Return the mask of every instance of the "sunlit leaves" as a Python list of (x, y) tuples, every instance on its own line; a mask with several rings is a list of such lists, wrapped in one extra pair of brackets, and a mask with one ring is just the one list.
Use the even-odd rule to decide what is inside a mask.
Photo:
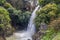
[(9, 26), (10, 20), (9, 13), (5, 8), (1, 7), (0, 8), (0, 28), (1, 26), (4, 30), (5, 26), (6, 28), (8, 24)]
[[(41, 10), (38, 11), (38, 12), (36, 13), (37, 14), (37, 17), (36, 17), (35, 22), (36, 22), (37, 26), (40, 26), (40, 25), (38, 25), (38, 24), (40, 24), (41, 22), (45, 22), (46, 23), (49, 24), (50, 21), (56, 19), (56, 16), (58, 16), (58, 8), (57, 5), (55, 3), (52, 3), (52, 4), (50, 3), (41, 8)], [(38, 24), (37, 23), (38, 23)]]

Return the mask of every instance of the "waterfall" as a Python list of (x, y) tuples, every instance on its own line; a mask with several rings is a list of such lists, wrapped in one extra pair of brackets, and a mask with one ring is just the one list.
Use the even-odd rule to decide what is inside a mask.
[(27, 31), (31, 32), (31, 34), (34, 34), (35, 32), (35, 27), (34, 20), (36, 16), (36, 11), (38, 10), (39, 6), (39, 4), (32, 13), (29, 23), (27, 29)]
[(32, 13), (31, 16), (31, 17), (29, 21), (28, 26), (26, 31), (24, 31), (20, 32), (22, 31), (18, 32), (14, 33), (14, 34), (16, 38), (16, 40), (32, 40), (32, 36), (34, 35), (35, 31), (35, 27), (34, 20), (36, 16), (36, 11), (38, 10), (39, 6), (39, 4)]

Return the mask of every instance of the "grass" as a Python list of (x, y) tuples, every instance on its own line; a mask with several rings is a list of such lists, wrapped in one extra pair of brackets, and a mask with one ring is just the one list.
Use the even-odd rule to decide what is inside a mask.
[(56, 33), (58, 34), (51, 40), (60, 40), (60, 32)]

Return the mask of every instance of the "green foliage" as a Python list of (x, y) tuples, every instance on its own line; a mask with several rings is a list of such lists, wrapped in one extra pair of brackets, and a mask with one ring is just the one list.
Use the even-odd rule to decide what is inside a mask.
[[(48, 29), (45, 34), (42, 38), (41, 40), (56, 40), (54, 39), (59, 40), (60, 40), (59, 37), (60, 36), (54, 36), (58, 33), (60, 33), (60, 0), (39, 0), (39, 4), (42, 6), (41, 10), (37, 11), (36, 15), (37, 14), (36, 20), (35, 18), (36, 27), (39, 28), (41, 23), (44, 22), (47, 24), (49, 24), (48, 27)], [(59, 18), (59, 19), (58, 20), (58, 18)]]
[[(60, 35), (60, 18), (59, 19), (51, 21), (49, 25), (47, 26), (49, 27), (47, 31), (46, 32), (46, 33), (41, 40), (52, 40), (57, 39), (55, 40), (59, 39), (59, 36), (58, 35)], [(56, 39), (56, 37), (57, 37), (57, 38)], [(59, 33), (59, 34), (58, 34), (58, 33)]]
[(27, 11), (25, 12), (20, 11), (22, 10), (17, 10), (13, 8), (8, 8), (8, 10), (10, 14), (10, 16), (12, 20), (12, 25), (16, 25), (23, 26), (23, 27), (27, 26), (31, 13)]
[(12, 8), (12, 5), (10, 3), (6, 2), (4, 5), (5, 8)]
[(17, 26), (15, 25), (25, 26), (23, 27), (27, 26), (29, 18), (30, 18), (31, 13), (27, 11), (25, 12), (26, 11), (22, 12), (21, 10), (17, 10), (13, 7), (12, 6), (12, 5), (6, 2), (4, 5), (4, 7), (8, 10), (10, 18), (11, 18), (11, 21), (12, 25), (13, 25)]
[(54, 3), (59, 4), (60, 2), (60, 0), (39, 0), (39, 4), (42, 6), (44, 6), (49, 3)]
[[(0, 18), (2, 21), (3, 24), (3, 20), (6, 22), (6, 21), (9, 22), (10, 22), (9, 13), (7, 10), (2, 7), (0, 7)], [(5, 19), (7, 20), (5, 20), (3, 19)]]
[(5, 3), (7, 1), (5, 0), (0, 0), (0, 5)]
[(6, 1), (12, 4), (12, 6), (13, 6), (18, 9), (21, 9), (25, 7), (25, 1), (23, 0), (8, 0)]
[(43, 37), (41, 40), (52, 40), (52, 39), (56, 33), (55, 33), (53, 29), (48, 29), (50, 30), (46, 30), (48, 31)]
[(60, 30), (60, 18), (57, 19), (50, 22), (49, 27), (53, 28), (55, 31), (56, 32)]
[(31, 13), (27, 11), (25, 12), (24, 12), (19, 15), (19, 19), (22, 24), (23, 21), (24, 24), (29, 21), (29, 20)]
[[(20, 4), (20, 1), (22, 1), (22, 0), (20, 0), (19, 2), (17, 1), (18, 3), (15, 2), (16, 4), (13, 3), (14, 4), (14, 7), (12, 7), (12, 5), (10, 3), (6, 2), (6, 0), (0, 0), (0, 5), (1, 7), (0, 7), (0, 28), (2, 28), (3, 31), (4, 31), (4, 34), (8, 36), (10, 34), (12, 33), (15, 27), (15, 26), (17, 27), (18, 26), (18, 27), (23, 27), (23, 28), (26, 28), (31, 14), (29, 11), (26, 11), (26, 12), (25, 11), (24, 12), (20, 10), (17, 10), (14, 8), (16, 6), (17, 9), (23, 8), (24, 7), (24, 4), (23, 5), (22, 4)], [(14, 28), (11, 27), (11, 24), (14, 25)], [(14, 1), (12, 0), (13, 2), (17, 0), (14, 0)], [(23, 2), (21, 2), (21, 3), (23, 3)], [(2, 31), (0, 31), (1, 33)], [(10, 0), (7, 1), (10, 1)], [(17, 6), (16, 5), (17, 4)], [(17, 6), (19, 6), (17, 7)], [(21, 7), (21, 6), (23, 6)], [(0, 30), (2, 30), (0, 29)], [(10, 19), (11, 18), (11, 19)]]
[(53, 0), (56, 4), (60, 4), (60, 0)]
[(47, 2), (48, 4), (50, 0), (39, 0), (39, 4), (43, 6), (47, 4)]
[(54, 1), (52, 0), (39, 0), (39, 4), (42, 6), (44, 6), (49, 3)]
[(60, 30), (57, 34), (52, 40), (60, 40)]
[(44, 22), (48, 24), (51, 20), (53, 20), (57, 18), (56, 16), (58, 16), (58, 9), (57, 5), (53, 3), (53, 4), (50, 3), (45, 6), (35, 14), (37, 14), (36, 20), (35, 18), (36, 26), (39, 27), (41, 22)]
[[(4, 21), (7, 21), (9, 22), (10, 20), (8, 11), (2, 7), (0, 7), (0, 19), (1, 23), (4, 23)], [(4, 19), (5, 19), (6, 20), (4, 20)]]
[(5, 8), (1, 7), (0, 8), (0, 28), (3, 28), (1, 29), (0, 30), (4, 30), (1, 32), (5, 31), (4, 32), (6, 35), (11, 34), (7, 32), (8, 29), (11, 33), (12, 28), (10, 24), (11, 18), (10, 20), (9, 13)]

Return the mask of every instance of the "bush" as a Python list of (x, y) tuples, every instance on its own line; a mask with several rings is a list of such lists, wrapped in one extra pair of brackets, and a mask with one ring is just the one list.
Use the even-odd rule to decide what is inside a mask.
[(56, 33), (55, 33), (53, 29), (47, 30), (49, 32), (45, 32), (47, 33), (40, 39), (43, 40), (52, 40), (52, 39)]
[(31, 14), (29, 11), (23, 12), (21, 10), (17, 10), (13, 8), (8, 8), (8, 10), (10, 14), (10, 16), (12, 20), (12, 25), (16, 26), (22, 26), (22, 28), (20, 27), (21, 29), (26, 27), (27, 27), (28, 22)]
[(50, 22), (49, 27), (52, 28), (57, 32), (60, 30), (60, 18), (57, 19)]
[(11, 4), (6, 2), (4, 5), (5, 8), (12, 8), (12, 5)]
[[(60, 35), (60, 18), (57, 19), (52, 21), (51, 21), (49, 25), (48, 26), (48, 30), (47, 30), (45, 35), (43, 36), (42, 40), (52, 40), (53, 39), (54, 40), (55, 38), (58, 39), (60, 39), (55, 37), (57, 36), (58, 38), (57, 34), (58, 36), (58, 32)], [(55, 36), (55, 35), (56, 35), (56, 36)]]
[(49, 3), (53, 2), (53, 0), (39, 0), (39, 4), (42, 6), (44, 6)]
[(37, 16), (35, 20), (36, 26), (39, 27), (40, 25), (40, 23), (45, 22), (47, 24), (51, 23), (49, 22), (51, 21), (57, 18), (57, 17), (59, 13), (58, 12), (58, 8), (56, 4), (54, 3), (50, 4), (52, 3), (50, 3), (48, 4), (42, 8), (40, 9), (42, 10), (37, 11), (36, 15), (37, 13)]
[(9, 13), (5, 8), (1, 7), (0, 8), (0, 29), (1, 27), (3, 31), (0, 32), (3, 32), (4, 30), (5, 35), (9, 34), (11, 34), (7, 32), (8, 30), (11, 31), (10, 29), (12, 29), (11, 25), (10, 24), (11, 18), (10, 20)]
[(0, 0), (0, 5), (4, 4), (6, 1), (7, 0)]
[(60, 2), (60, 0), (39, 0), (39, 4), (42, 6), (45, 6), (46, 4), (53, 3), (59, 4)]
[(52, 0), (57, 4), (59, 4), (60, 2), (60, 0)]
[[(7, 19), (3, 21), (7, 21), (10, 22), (9, 13), (7, 10), (2, 7), (0, 7), (0, 15), (2, 18), (0, 19), (4, 20), (3, 19)], [(5, 17), (6, 18), (4, 18), (4, 17)]]
[(56, 33), (58, 34), (51, 40), (60, 40), (60, 32)]

